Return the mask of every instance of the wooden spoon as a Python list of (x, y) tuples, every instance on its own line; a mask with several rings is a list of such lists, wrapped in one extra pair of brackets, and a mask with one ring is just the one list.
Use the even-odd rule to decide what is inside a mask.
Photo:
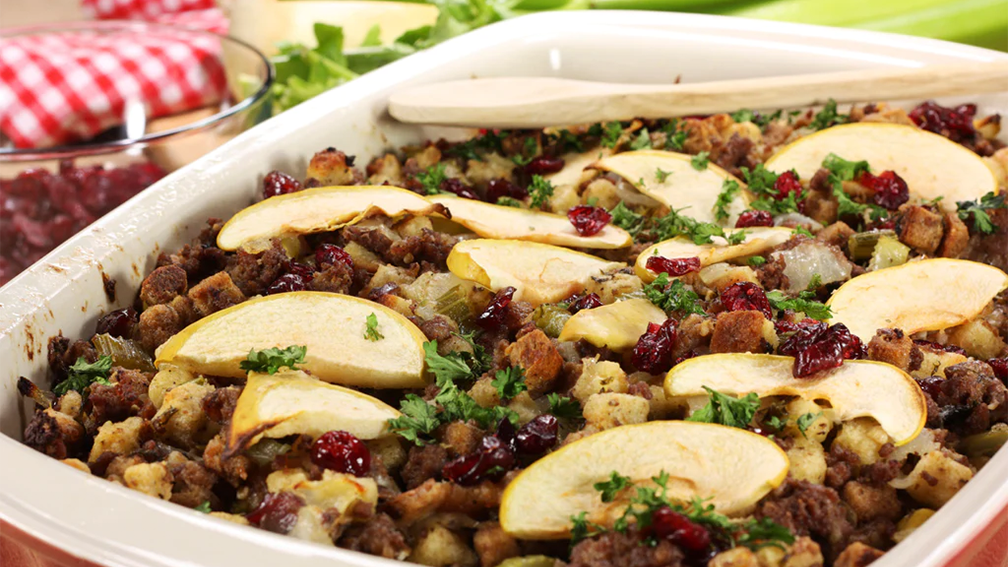
[(492, 128), (532, 128), (638, 118), (654, 118), (730, 112), (743, 108), (786, 108), (821, 104), (830, 98), (842, 103), (923, 98), (1008, 91), (1008, 60), (928, 66), (918, 68), (876, 69), (667, 85), (603, 83), (545, 77), (512, 77), (463, 80), (421, 85), (394, 93), (389, 100), (389, 113), (401, 122)]

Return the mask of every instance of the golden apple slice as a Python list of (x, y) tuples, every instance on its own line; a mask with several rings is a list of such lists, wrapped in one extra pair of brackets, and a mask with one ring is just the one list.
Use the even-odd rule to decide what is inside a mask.
[[(716, 222), (714, 207), (726, 179), (733, 179), (744, 188), (744, 184), (713, 163), (709, 163), (701, 172), (692, 166), (690, 155), (656, 150), (641, 150), (615, 154), (598, 160), (591, 167), (619, 175), (643, 193), (676, 210), (685, 209), (682, 214), (701, 222)], [(732, 217), (736, 216), (746, 208), (748, 199), (744, 191), (740, 191), (727, 210)]]
[(558, 172), (544, 176), (548, 180), (556, 187), (564, 185), (575, 185), (579, 182), (584, 171), (586, 169), (598, 160), (604, 157), (612, 154), (612, 150), (608, 148), (603, 148), (598, 151), (583, 153), (569, 153), (561, 156), (564, 161), (564, 167)]
[(336, 430), (348, 431), (360, 439), (373, 439), (388, 434), (387, 421), (401, 416), (398, 411), (377, 399), (354, 390), (322, 382), (299, 370), (285, 370), (272, 375), (253, 372), (249, 374), (245, 387), (238, 399), (227, 434), (227, 452), (232, 454), (253, 444), (263, 437), (279, 438), (295, 434), (303, 434), (316, 438), (329, 431)]
[(851, 332), (867, 343), (879, 328), (897, 328), (908, 334), (943, 329), (961, 324), (977, 316), (1001, 290), (1008, 288), (1008, 275), (997, 268), (982, 263), (955, 259), (937, 258), (911, 262), (898, 266), (866, 273), (850, 280), (837, 289), (827, 303), (833, 314), (832, 322), (844, 323)]
[(443, 205), (450, 211), (452, 221), (464, 226), (483, 238), (522, 240), (556, 245), (582, 248), (611, 249), (629, 246), (632, 242), (631, 234), (609, 223), (596, 235), (584, 237), (577, 233), (569, 219), (565, 216), (513, 207), (501, 206), (474, 200), (445, 195), (428, 197), (429, 201)]
[(811, 400), (828, 400), (840, 421), (869, 416), (874, 418), (893, 440), (896, 445), (902, 445), (913, 439), (923, 428), (927, 415), (925, 399), (919, 387), (911, 377), (897, 367), (880, 362), (848, 360), (839, 368), (824, 371), (813, 378), (795, 378), (792, 374), (794, 358), (774, 355), (732, 353), (707, 355), (687, 360), (673, 367), (666, 377), (664, 385), (666, 396), (680, 398), (706, 395), (705, 386), (720, 392), (737, 396), (754, 393), (761, 397), (774, 396), (798, 396)]
[(642, 334), (646, 332), (649, 323), (663, 323), (667, 318), (666, 314), (647, 299), (634, 298), (590, 309), (581, 310), (567, 320), (558, 338), (561, 341), (575, 341), (582, 339), (597, 347), (607, 347), (611, 350), (620, 352), (633, 348)]
[(652, 245), (639, 254), (635, 268), (637, 275), (646, 282), (652, 281), (659, 275), (646, 268), (647, 259), (655, 255), (667, 258), (679, 258), (698, 257), (702, 267), (743, 257), (760, 254), (788, 240), (793, 234), (792, 229), (779, 227), (755, 227), (744, 229), (747, 237), (742, 243), (730, 246), (724, 238), (714, 236), (712, 244), (695, 244), (691, 239), (681, 236)]
[(509, 240), (474, 239), (462, 241), (455, 245), (447, 260), (448, 269), (460, 278), (478, 283), (495, 291), (510, 286), (516, 289), (514, 298), (526, 300), (534, 305), (559, 301), (582, 291), (590, 277), (625, 267), (624, 263), (607, 261), (591, 255), (547, 244)]
[[(251, 350), (302, 345), (307, 347), (305, 362), (299, 366), (322, 380), (347, 385), (377, 388), (412, 388), (425, 386), (423, 344), (427, 339), (416, 326), (402, 315), (379, 304), (355, 297), (333, 293), (304, 291), (278, 294), (253, 299), (198, 320), (167, 341), (157, 351), (156, 366), (169, 363), (194, 373), (239, 378), (247, 376), (240, 366)], [(374, 314), (381, 340), (370, 340), (364, 336), (369, 314)]]
[(740, 429), (711, 424), (680, 421), (657, 421), (612, 428), (578, 440), (535, 462), (512, 480), (503, 494), (500, 506), (500, 524), (505, 531), (515, 537), (531, 539), (559, 539), (569, 537), (572, 516), (587, 510), (589, 520), (609, 527), (627, 506), (626, 500), (603, 503), (593, 485), (609, 479), (612, 471), (627, 476), (636, 484), (648, 484), (663, 471), (669, 474), (668, 497), (685, 502), (695, 497), (708, 498), (718, 512), (729, 515), (744, 513), (786, 477), (790, 465), (786, 455), (775, 443), (759, 435)]
[(343, 226), (353, 224), (378, 212), (394, 218), (408, 214), (425, 215), (440, 210), (441, 206), (431, 203), (419, 195), (407, 190), (389, 186), (340, 186), (314, 188), (269, 198), (241, 210), (225, 223), (217, 237), (217, 246), (224, 250), (235, 250), (239, 248), (256, 249), (266, 246), (271, 239), (335, 230)]
[(912, 126), (888, 123), (862, 122), (831, 127), (798, 139), (781, 149), (764, 164), (767, 169), (778, 172), (794, 169), (804, 179), (810, 179), (820, 168), (823, 160), (831, 153), (850, 161), (866, 160), (874, 173), (892, 170), (905, 180), (911, 193), (926, 200), (944, 197), (940, 203), (945, 210), (955, 211), (957, 201), (974, 200), (991, 191), (997, 191), (998, 185), (993, 172), (977, 154), (942, 136)]

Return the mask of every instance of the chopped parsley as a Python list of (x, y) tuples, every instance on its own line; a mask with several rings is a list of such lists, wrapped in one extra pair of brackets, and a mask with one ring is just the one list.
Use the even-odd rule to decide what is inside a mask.
[(852, 200), (843, 189), (843, 182), (857, 179), (861, 174), (869, 171), (869, 165), (867, 161), (848, 161), (835, 154), (831, 153), (822, 161), (822, 166), (830, 171), (828, 179), (833, 188), (833, 195), (838, 199), (838, 216), (851, 215), (860, 215), (870, 207)]
[(534, 137), (529, 136), (525, 138), (523, 149), (521, 153), (512, 157), (512, 161), (519, 166), (524, 166), (531, 162), (538, 153), (539, 149), (537, 141)]
[(378, 330), (378, 321), (375, 313), (371, 313), (366, 318), (366, 326), (364, 336), (367, 340), (374, 341), (384, 339), (384, 337)]
[(821, 416), (824, 414), (821, 411), (814, 414), (810, 412), (802, 415), (797, 419), (797, 426), (803, 437), (807, 437), (806, 432), (809, 427)]
[(507, 131), (496, 132), (492, 130), (488, 130), (485, 134), (455, 145), (450, 148), (446, 151), (448, 155), (470, 160), (480, 161), (484, 161), (484, 157), (480, 154), (480, 150), (487, 152), (502, 151), (502, 142), (508, 135)]
[(438, 163), (427, 168), (425, 171), (417, 173), (416, 178), (423, 186), (423, 189), (426, 195), (435, 195), (441, 192), (440, 187), (443, 182), (447, 180), (447, 176), (445, 172), (445, 165), (442, 163)]
[(702, 171), (706, 170), (709, 164), (709, 152), (702, 151), (695, 155), (691, 157), (690, 163), (692, 167), (698, 171)]
[(749, 109), (743, 108), (731, 114), (733, 121), (737, 123), (752, 122), (757, 114), (753, 110)]
[(685, 142), (688, 137), (688, 131), (684, 129), (679, 129), (680, 124), (678, 120), (673, 119), (663, 126), (662, 131), (666, 136), (665, 149), (683, 151)]
[(547, 205), (554, 192), (554, 187), (550, 182), (540, 175), (533, 175), (528, 190), (531, 197), (530, 208), (541, 208)]
[(668, 274), (663, 272), (652, 282), (644, 286), (643, 290), (646, 297), (655, 305), (667, 312), (677, 311), (687, 315), (692, 313), (701, 314), (705, 313), (699, 303), (699, 296), (694, 292), (686, 288), (682, 281), (677, 279), (670, 282)]
[(260, 350), (251, 349), (245, 361), (239, 363), (242, 370), (262, 373), (275, 374), (281, 367), (286, 367), (292, 370), (297, 370), (297, 364), (303, 363), (306, 352), (306, 346), (291, 345), (283, 349), (276, 347)]
[(583, 418), (581, 405), (575, 399), (554, 393), (551, 393), (546, 396), (550, 406), (549, 413), (560, 419), (574, 420)]
[(522, 208), (522, 202), (514, 198), (507, 196), (499, 197), (496, 203), (497, 205), (518, 208)]
[[(753, 209), (766, 211), (775, 215), (793, 212), (799, 212), (799, 202), (806, 197), (807, 190), (802, 189), (800, 193), (789, 192), (785, 198), (780, 198), (780, 193), (775, 186), (779, 175), (765, 168), (763, 164), (758, 164), (751, 170), (742, 167), (743, 176), (749, 189), (756, 197), (749, 205)], [(794, 176), (797, 180), (797, 172)]]
[(811, 128), (815, 130), (821, 130), (847, 121), (849, 115), (837, 113), (837, 104), (835, 100), (829, 99), (822, 110), (815, 114), (809, 126)]
[(605, 123), (601, 136), (601, 144), (609, 148), (616, 148), (623, 131), (620, 122), (616, 121)]
[(509, 368), (497, 371), (495, 377), (490, 384), (495, 387), (502, 403), (506, 403), (528, 389), (524, 377), (524, 373), (521, 367), (511, 366)]
[(660, 168), (656, 168), (655, 175), (656, 180), (661, 183), (665, 182), (668, 177), (672, 174), (672, 172), (663, 170)]
[(74, 364), (67, 369), (67, 378), (54, 387), (54, 393), (61, 396), (72, 390), (84, 395), (88, 387), (93, 383), (105, 385), (110, 385), (108, 379), (112, 364), (112, 358), (105, 354), (93, 363), (88, 363), (84, 357), (78, 357)]
[(766, 293), (767, 298), (773, 308), (780, 310), (791, 310), (795, 312), (802, 312), (808, 317), (821, 321), (826, 321), (831, 318), (832, 313), (829, 307), (815, 299), (816, 295), (812, 291), (806, 290), (799, 292), (798, 296), (794, 298), (790, 298), (782, 292), (778, 290), (773, 290)]
[(633, 484), (629, 477), (623, 476), (616, 471), (612, 471), (609, 480), (599, 482), (594, 484), (592, 488), (601, 493), (601, 498), (602, 502), (612, 502), (615, 498), (617, 494)]
[(723, 220), (728, 218), (729, 214), (727, 209), (740, 191), (741, 187), (737, 181), (726, 178), (722, 185), (721, 191), (717, 197), (715, 205), (715, 217), (719, 220)]
[(792, 544), (795, 540), (794, 535), (785, 527), (776, 523), (768, 517), (757, 519), (750, 518), (743, 526), (743, 533), (736, 538), (737, 544), (756, 550), (768, 546), (783, 548), (785, 544)]
[(656, 235), (659, 240), (665, 240), (682, 235), (689, 237), (696, 244), (707, 244), (713, 242), (713, 237), (721, 237), (727, 240), (729, 244), (738, 244), (744, 241), (746, 237), (745, 231), (734, 231), (730, 234), (725, 233), (723, 228), (713, 223), (700, 222), (692, 218), (679, 214), (679, 210), (673, 210), (667, 215), (654, 221)]
[(635, 236), (639, 233), (647, 222), (647, 218), (643, 215), (635, 212), (625, 205), (624, 201), (620, 201), (614, 208), (609, 211), (612, 217), (611, 222), (614, 225), (625, 230)]
[(957, 202), (958, 217), (966, 223), (972, 215), (974, 229), (982, 234), (993, 234), (999, 227), (993, 223), (989, 215), (988, 211), (996, 209), (1004, 209), (1008, 208), (1008, 204), (1004, 192), (996, 196), (993, 192), (989, 192), (976, 201), (961, 201)]
[(747, 264), (753, 267), (757, 267), (761, 266), (766, 263), (766, 258), (762, 256), (757, 255), (751, 257), (747, 260)]
[(642, 128), (634, 139), (630, 142), (629, 146), (630, 150), (635, 150), (652, 149), (652, 144), (650, 136), (647, 128)]
[(792, 235), (802, 235), (806, 236), (810, 238), (814, 238), (814, 235), (807, 229), (803, 225), (799, 225), (794, 227), (792, 231)]
[(472, 378), (473, 373), (470, 366), (459, 352), (449, 352), (446, 356), (439, 355), (437, 351), (438, 345), (437, 340), (423, 343), (423, 349), (425, 353), (425, 360), (428, 371), (435, 375), (438, 380), (447, 380), (451, 381), (460, 380), (467, 380)]
[(751, 393), (742, 398), (737, 398), (727, 394), (723, 394), (706, 386), (702, 386), (710, 396), (708, 403), (702, 408), (693, 413), (686, 421), (713, 423), (744, 429), (748, 427), (760, 405), (759, 397), (755, 393)]
[(548, 134), (549, 139), (555, 141), (558, 147), (561, 152), (569, 151), (578, 152), (582, 152), (584, 148), (582, 143), (574, 133), (567, 129), (563, 129), (555, 134)]
[(212, 510), (210, 501), (205, 501), (200, 504), (193, 509), (206, 514), (209, 514)]
[(437, 414), (437, 409), (415, 394), (407, 394), (400, 404), (401, 416), (388, 421), (390, 429), (405, 439), (418, 445), (424, 445), (424, 438), (428, 437), (441, 424)]

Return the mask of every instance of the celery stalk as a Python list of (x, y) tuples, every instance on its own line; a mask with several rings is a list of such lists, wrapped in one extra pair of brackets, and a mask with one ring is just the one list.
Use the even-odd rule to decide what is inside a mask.
[(852, 24), (851, 27), (921, 36), (973, 44), (985, 47), (1004, 50), (1008, 49), (1008, 0), (960, 0), (939, 5), (904, 12), (885, 19), (874, 20), (866, 20)]
[(930, 7), (956, 4), (956, 0), (919, 0), (886, 2), (877, 0), (848, 0), (841, 2), (834, 0), (777, 0), (736, 8), (732, 8), (723, 13), (735, 16), (833, 26), (846, 26), (859, 22), (868, 22), (882, 18), (887, 18)]

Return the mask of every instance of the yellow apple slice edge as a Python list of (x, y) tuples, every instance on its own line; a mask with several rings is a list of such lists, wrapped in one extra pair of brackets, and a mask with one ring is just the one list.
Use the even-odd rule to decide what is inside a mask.
[(599, 348), (605, 347), (616, 352), (621, 352), (633, 348), (642, 334), (646, 332), (649, 323), (663, 323), (667, 318), (666, 313), (645, 298), (633, 298), (590, 309), (583, 309), (569, 318), (563, 327), (557, 340), (574, 342), (582, 339)]
[[(724, 238), (714, 237), (711, 244), (696, 244), (689, 238), (682, 236), (654, 244), (640, 253), (635, 266), (635, 272), (645, 282), (652, 282), (658, 275), (646, 267), (647, 260), (655, 255), (670, 259), (698, 257), (702, 267), (739, 258), (761, 254), (787, 241), (793, 234), (792, 229), (780, 227), (755, 227), (743, 229), (746, 233), (746, 238), (742, 243), (730, 246)], [(725, 231), (730, 234), (734, 231)]]

